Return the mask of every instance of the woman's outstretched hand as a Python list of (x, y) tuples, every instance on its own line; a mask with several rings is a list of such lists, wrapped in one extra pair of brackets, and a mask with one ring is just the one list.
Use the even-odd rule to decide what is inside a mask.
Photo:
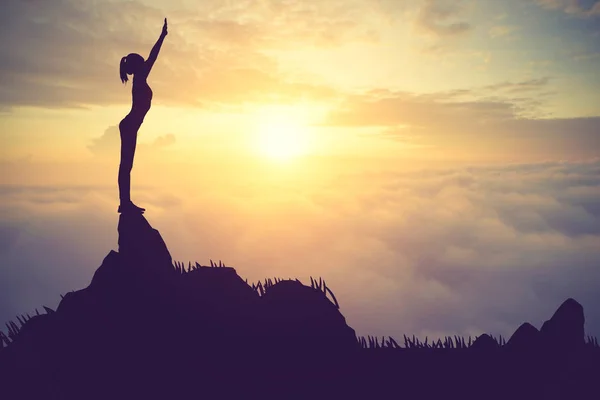
[(167, 27), (167, 20), (165, 17), (164, 22), (164, 23), (162, 31), (162, 35), (165, 36), (168, 34)]

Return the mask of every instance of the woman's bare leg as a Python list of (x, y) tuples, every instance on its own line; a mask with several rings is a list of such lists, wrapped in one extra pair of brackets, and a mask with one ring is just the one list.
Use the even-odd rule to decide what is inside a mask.
[(118, 179), (120, 203), (119, 211), (121, 211), (125, 208), (134, 208), (143, 211), (144, 209), (134, 206), (130, 197), (131, 177), (130, 179), (137, 139), (137, 130), (135, 127), (127, 126), (127, 122), (122, 122), (119, 126), (121, 139), (121, 159), (119, 167)]

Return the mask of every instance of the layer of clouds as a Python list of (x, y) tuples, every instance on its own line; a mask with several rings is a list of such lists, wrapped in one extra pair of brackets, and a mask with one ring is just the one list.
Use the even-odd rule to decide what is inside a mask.
[(341, 107), (339, 111), (332, 112), (329, 118), (329, 123), (338, 126), (388, 126), (402, 124), (419, 127), (435, 124), (446, 127), (477, 123), (483, 121), (495, 121), (511, 119), (515, 118), (515, 108), (513, 104), (503, 101), (452, 101), (441, 96), (433, 95), (420, 95), (404, 92), (381, 91), (376, 93), (370, 93), (349, 98)]
[(469, 124), (480, 121), (512, 120), (518, 117), (533, 115), (540, 116), (541, 109), (548, 97), (553, 94), (550, 90), (551, 77), (540, 77), (517, 82), (506, 81), (487, 86), (433, 93), (421, 94), (383, 89), (372, 90), (355, 96), (348, 96), (338, 112), (332, 112), (330, 123), (344, 125), (392, 125), (400, 123), (419, 126), (435, 121), (447, 126), (449, 117), (457, 123)]
[[(163, 10), (139, 1), (116, 1), (88, 2), (80, 0), (58, 0), (51, 2), (6, 0), (0, 22), (0, 109), (20, 106), (73, 107), (130, 103), (130, 85), (124, 87), (118, 78), (118, 64), (121, 57), (131, 52), (147, 55), (158, 36), (164, 16), (168, 13), (171, 28), (151, 77), (156, 103), (172, 106), (219, 107), (236, 107), (249, 102), (295, 102), (305, 99), (328, 102), (343, 98), (346, 94), (317, 77), (304, 75), (299, 70), (289, 71), (282, 68), (277, 61), (277, 52), (319, 47), (334, 48), (357, 42), (378, 42), (384, 18), (397, 16), (403, 20), (397, 24), (411, 24), (423, 36), (427, 51), (453, 48), (452, 44), (473, 30), (475, 24), (472, 3), (443, 0), (425, 0), (412, 4), (394, 1), (341, 0), (331, 1), (269, 1), (224, 2), (215, 0), (187, 4), (187, 8)], [(496, 37), (508, 34), (517, 27), (503, 24), (490, 28), (489, 34)], [(592, 57), (596, 52), (586, 52), (579, 57)], [(514, 96), (509, 101), (517, 103), (522, 100)], [(563, 4), (555, 0), (547, 6)]]
[(506, 146), (514, 147), (515, 151), (545, 152), (547, 157), (597, 157), (600, 153), (600, 117), (580, 118), (552, 118), (551, 114), (544, 110), (553, 93), (548, 85), (551, 80), (548, 76), (519, 82), (503, 82), (478, 88), (417, 95), (413, 93), (387, 90), (376, 90), (348, 97), (338, 108), (330, 113), (324, 121), (324, 125), (350, 127), (380, 127), (386, 136), (391, 138), (396, 131), (400, 140), (405, 140), (408, 136), (421, 137), (449, 150), (461, 149), (476, 151), (472, 140), (494, 141), (496, 150)]
[[(567, 297), (573, 297), (585, 306), (587, 333), (600, 335), (600, 183), (600, 162), (524, 164), (403, 171), (399, 169), (358, 171), (328, 176), (324, 167), (320, 183), (301, 182), (290, 176), (275, 180), (254, 176), (252, 182), (230, 182), (217, 192), (198, 174), (202, 186), (192, 193), (174, 190), (166, 183), (159, 188), (135, 188), (135, 200), (148, 209), (146, 217), (161, 233), (176, 260), (208, 262), (208, 258), (221, 259), (237, 268), (239, 275), (254, 280), (270, 276), (293, 277), (323, 276), (334, 291), (350, 324), (361, 334), (391, 335), (414, 334), (510, 334), (521, 322), (528, 321), (539, 327)], [(56, 306), (60, 294), (86, 285), (108, 251), (117, 247), (117, 218), (112, 189), (91, 187), (38, 188), (13, 186), (1, 188), (0, 236), (0, 321), (42, 305)]]
[[(194, 8), (170, 11), (170, 30), (151, 78), (156, 100), (165, 104), (204, 107), (216, 104), (262, 101), (275, 98), (282, 101), (292, 98), (331, 96), (332, 90), (325, 85), (298, 81), (279, 70), (276, 59), (266, 54), (270, 50), (304, 46), (331, 47), (354, 41), (377, 41), (377, 32), (368, 24), (358, 24), (362, 1), (345, 2), (253, 1), (238, 3), (210, 1)], [(86, 2), (78, 0), (58, 0), (51, 2), (34, 2), (7, 0), (0, 18), (0, 104), (3, 108), (19, 106), (72, 107), (126, 103), (130, 98), (118, 79), (118, 64), (122, 56), (135, 51), (146, 57), (159, 35), (165, 12), (137, 1)]]

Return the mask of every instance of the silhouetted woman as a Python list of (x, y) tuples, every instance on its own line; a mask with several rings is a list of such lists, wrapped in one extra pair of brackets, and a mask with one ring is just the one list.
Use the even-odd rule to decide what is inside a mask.
[(151, 51), (146, 61), (140, 54), (132, 53), (121, 59), (120, 68), (120, 78), (124, 84), (128, 81), (127, 75), (133, 75), (132, 102), (132, 108), (128, 115), (120, 122), (119, 126), (121, 141), (121, 156), (118, 177), (120, 204), (117, 212), (144, 212), (144, 209), (133, 204), (130, 198), (130, 174), (132, 169), (138, 131), (145, 117), (151, 106), (152, 91), (147, 82), (147, 78), (157, 57), (164, 39), (167, 34), (167, 19), (165, 18), (161, 35)]

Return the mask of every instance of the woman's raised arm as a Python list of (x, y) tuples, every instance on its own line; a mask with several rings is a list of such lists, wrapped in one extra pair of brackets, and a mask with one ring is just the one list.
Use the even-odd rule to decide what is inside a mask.
[(146, 61), (147, 74), (149, 74), (157, 58), (162, 44), (164, 39), (168, 33), (167, 28), (167, 20), (165, 17), (163, 28), (160, 36), (156, 43), (153, 47)]

